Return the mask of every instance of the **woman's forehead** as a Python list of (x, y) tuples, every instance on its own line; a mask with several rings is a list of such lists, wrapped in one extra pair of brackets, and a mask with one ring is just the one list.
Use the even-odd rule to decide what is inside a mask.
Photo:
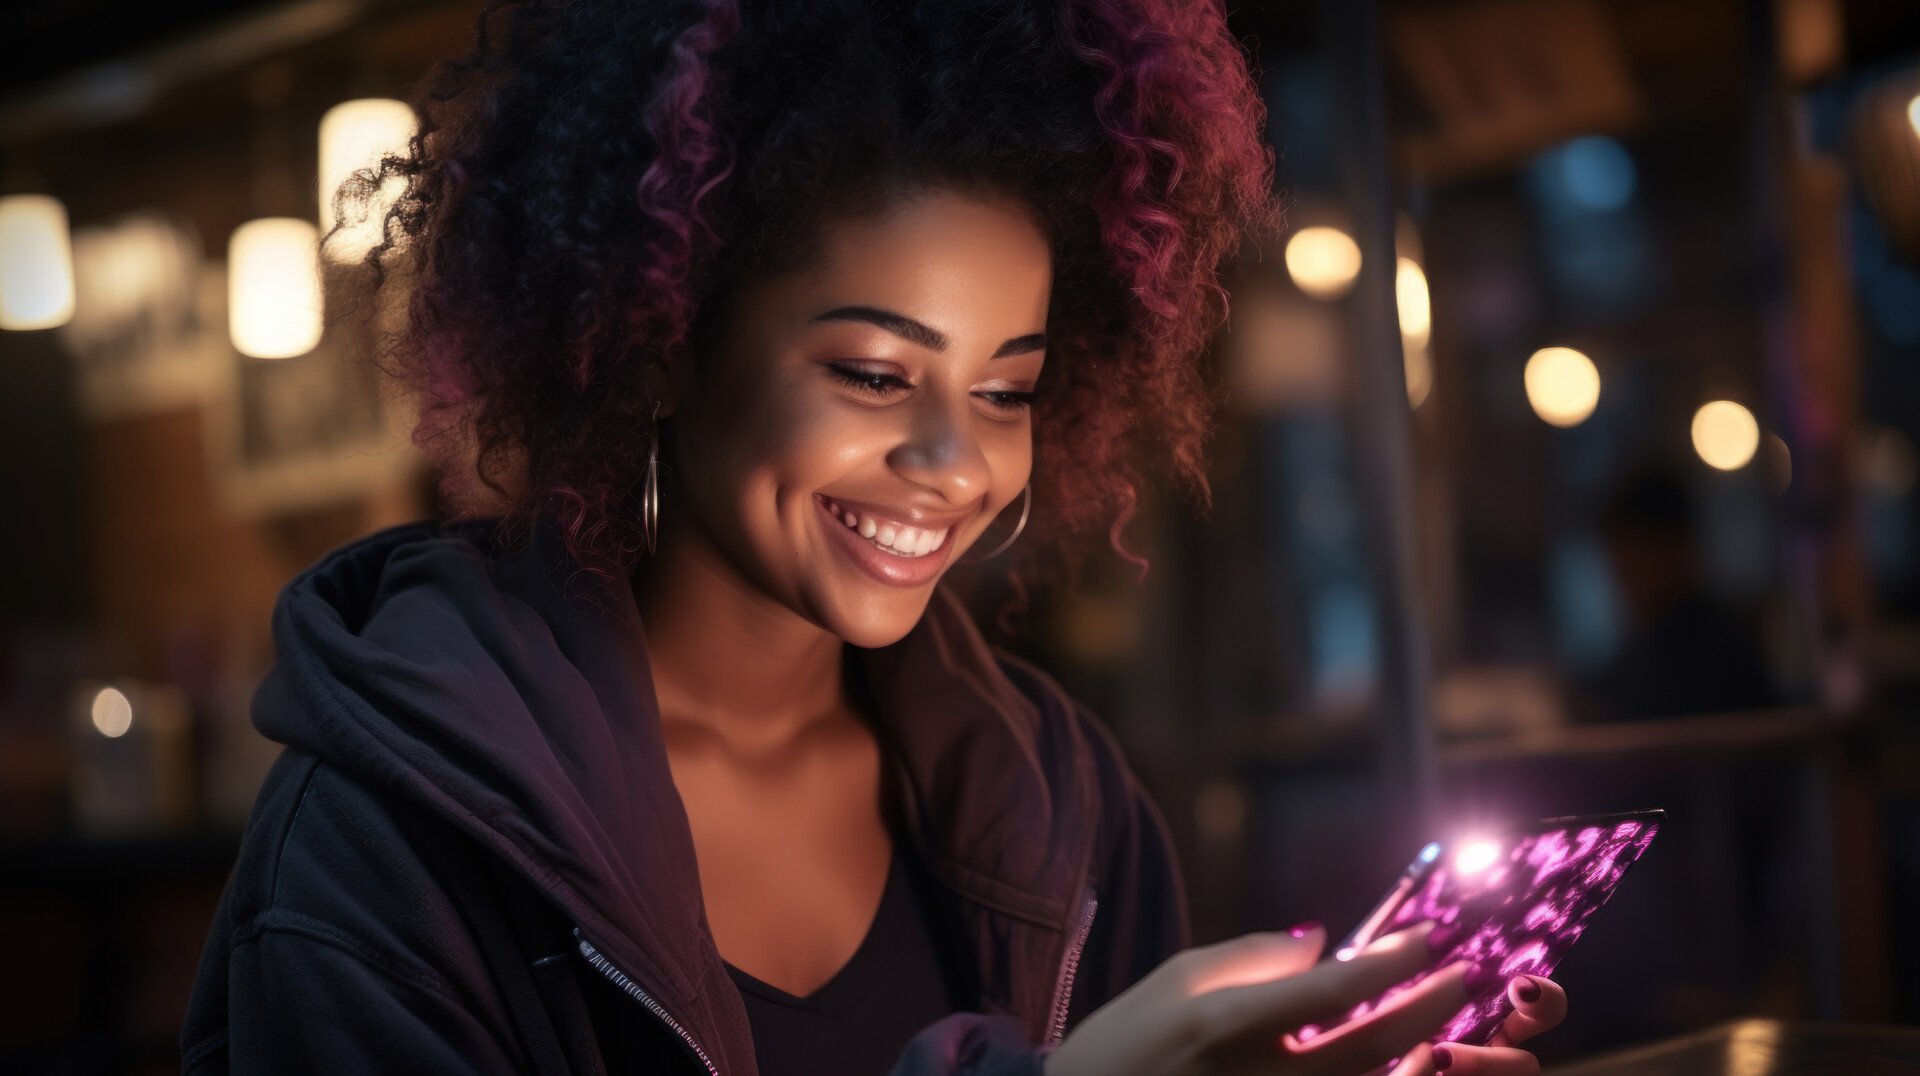
[(1048, 242), (1029, 212), (1015, 202), (941, 192), (897, 203), (878, 213), (832, 219), (821, 223), (819, 256), (806, 269), (785, 279), (789, 316), (810, 321), (822, 312), (851, 305), (899, 312), (950, 338), (1005, 329), (1015, 335), (1043, 329), (1052, 282), (1052, 260)]

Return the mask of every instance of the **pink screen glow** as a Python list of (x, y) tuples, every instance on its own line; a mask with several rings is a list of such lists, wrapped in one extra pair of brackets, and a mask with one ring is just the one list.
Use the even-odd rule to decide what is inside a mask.
[[(1526, 832), (1466, 842), (1417, 858), (1385, 903), (1366, 921), (1375, 927), (1356, 945), (1431, 920), (1444, 925), (1465, 924), (1472, 927), (1427, 971), (1324, 1025), (1300, 1029), (1302, 1043), (1370, 1012), (1439, 969), (1461, 962), (1484, 962), (1499, 970), (1503, 984), (1517, 974), (1549, 975), (1656, 835), (1664, 813), (1648, 811), (1592, 818), (1548, 819)], [(1504, 988), (1468, 1004), (1449, 1021), (1435, 1040), (1484, 1045), (1512, 1008)], [(1494, 842), (1491, 856), (1484, 842)]]

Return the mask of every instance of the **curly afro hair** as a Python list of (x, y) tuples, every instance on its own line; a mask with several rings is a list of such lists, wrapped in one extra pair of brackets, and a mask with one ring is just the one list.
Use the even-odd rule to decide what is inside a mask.
[(640, 553), (638, 496), (655, 409), (640, 372), (648, 362), (696, 359), (736, 280), (806, 266), (827, 215), (879, 208), (905, 191), (938, 184), (1014, 196), (1031, 206), (1053, 245), (1055, 288), (1048, 319), (1049, 354), (1034, 406), (1033, 536), (1013, 548), (1077, 576), (1097, 536), (1144, 574), (1147, 563), (1120, 543), (1145, 481), (1163, 474), (1205, 512), (1212, 508), (1204, 461), (1217, 403), (1199, 356), (1228, 311), (1216, 271), (1243, 238), (1279, 227), (1261, 98), (1216, 3), (1189, 0), (494, 0), (480, 12), (469, 53), (437, 64), (411, 98), (421, 125), (408, 150), (356, 175), (335, 200), (342, 227), (363, 216), (384, 182), (405, 177), (368, 261), (375, 293), (406, 280), (405, 317), (377, 362), (407, 385), (420, 408), (413, 439), (440, 463), (440, 494), (455, 515), (496, 516), (504, 526), (551, 519), (583, 567), (611, 579), (629, 572)]

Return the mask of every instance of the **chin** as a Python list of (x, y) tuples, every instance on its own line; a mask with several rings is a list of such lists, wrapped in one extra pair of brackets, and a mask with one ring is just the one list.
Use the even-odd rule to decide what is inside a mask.
[(851, 608), (844, 608), (830, 627), (846, 642), (855, 646), (871, 649), (889, 646), (905, 637), (922, 618), (934, 589), (936, 582), (913, 591), (903, 591), (855, 601)]

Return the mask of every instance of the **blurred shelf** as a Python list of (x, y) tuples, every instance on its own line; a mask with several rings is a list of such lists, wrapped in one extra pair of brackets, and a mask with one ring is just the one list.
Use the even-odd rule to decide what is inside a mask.
[(1737, 752), (1798, 746), (1829, 739), (1868, 725), (1866, 718), (1837, 716), (1814, 707), (1773, 709), (1643, 721), (1569, 726), (1527, 731), (1490, 738), (1442, 742), (1438, 748), (1442, 764), (1472, 763), (1530, 758), (1574, 758), (1646, 753)]

